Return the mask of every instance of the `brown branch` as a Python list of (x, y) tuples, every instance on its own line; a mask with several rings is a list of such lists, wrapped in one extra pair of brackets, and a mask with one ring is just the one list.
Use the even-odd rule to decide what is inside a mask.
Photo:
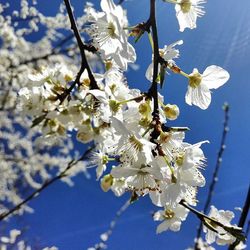
[(158, 75), (159, 52), (158, 38), (156, 21), (155, 4), (155, 0), (150, 0), (150, 16), (149, 21), (152, 29), (153, 41), (153, 55), (154, 53), (153, 62), (153, 78), (151, 86), (148, 92), (148, 95), (154, 99), (154, 103), (153, 118), (154, 120), (159, 118), (158, 96), (158, 85), (156, 80)]
[(91, 152), (94, 147), (93, 145), (92, 147), (85, 151), (84, 153), (79, 159), (75, 160), (71, 160), (68, 164), (66, 168), (56, 176), (44, 182), (44, 183), (41, 187), (37, 189), (21, 202), (14, 207), (8, 211), (1, 214), (0, 215), (0, 221), (4, 220), (6, 218), (10, 215), (11, 215), (17, 211), (24, 205), (28, 203), (28, 202), (32, 200), (36, 197), (43, 191), (52, 184), (61, 179), (67, 176), (67, 172), (74, 166), (79, 162), (85, 159), (90, 152)]
[[(230, 234), (236, 238), (240, 241), (244, 241), (245, 240), (245, 236), (242, 231), (242, 228), (237, 227), (232, 225), (225, 225), (212, 217), (210, 217), (203, 213), (199, 211), (188, 205), (188, 203), (184, 200), (182, 200), (178, 203), (188, 209), (191, 212), (196, 215), (199, 220), (211, 230), (212, 230), (215, 232), (219, 233), (216, 228), (219, 226), (219, 227), (223, 228), (226, 232)], [(210, 227), (212, 226), (213, 228)], [(200, 250), (199, 247), (198, 249)], [(213, 226), (214, 225), (216, 226)]]
[(117, 223), (117, 222), (122, 215), (127, 209), (131, 203), (129, 198), (129, 200), (125, 202), (122, 206), (116, 213), (114, 218), (110, 223), (109, 229), (104, 233), (106, 236), (107, 237), (105, 241), (101, 238), (101, 241), (99, 243), (95, 244), (94, 249), (97, 250), (106, 249), (106, 242), (109, 238), (113, 232), (114, 229)]
[[(226, 137), (229, 130), (228, 128), (229, 116), (229, 105), (225, 103), (223, 107), (224, 111), (224, 116), (223, 131), (221, 140), (220, 147), (217, 157), (215, 168), (213, 173), (213, 177), (209, 187), (209, 190), (206, 202), (203, 210), (205, 214), (206, 213), (207, 213), (213, 196), (216, 183), (217, 183), (219, 170), (221, 166), (223, 153), (224, 153), (225, 147)], [(199, 250), (198, 245), (198, 241), (196, 241), (200, 238), (202, 230), (202, 223), (201, 221), (197, 231), (195, 247), (194, 248), (195, 250)]]
[[(248, 214), (250, 207), (250, 188), (249, 186), (248, 192), (244, 205), (243, 210), (241, 214), (241, 216), (239, 220), (238, 226), (242, 228), (244, 227)], [(233, 250), (240, 242), (241, 241), (237, 240), (232, 244), (230, 245), (228, 249), (231, 250)], [(246, 238), (247, 236), (248, 232), (247, 234), (246, 232)]]
[(77, 75), (75, 80), (72, 84), (60, 97), (60, 103), (62, 103), (71, 92), (77, 84), (79, 84), (81, 76), (85, 69), (87, 70), (90, 81), (90, 88), (93, 89), (97, 89), (99, 88), (95, 79), (93, 75), (89, 65), (86, 58), (85, 52), (85, 48), (86, 48), (81, 38), (79, 30), (78, 30), (74, 15), (72, 10), (70, 0), (64, 0), (70, 21), (71, 25), (71, 28), (77, 41), (78, 46), (80, 50), (81, 58), (82, 60), (80, 69)]
[(21, 62), (17, 65), (10, 65), (7, 69), (7, 70), (10, 69), (18, 68), (19, 66), (38, 61), (38, 60), (47, 59), (51, 56), (56, 55), (61, 53), (63, 52), (57, 49), (63, 46), (63, 45), (74, 37), (71, 33), (70, 35), (61, 40), (52, 50), (51, 52), (46, 54), (42, 56), (36, 57), (29, 59), (25, 60)]
[(161, 124), (159, 114), (158, 93), (158, 85), (157, 81), (158, 73), (158, 66), (160, 57), (159, 52), (158, 34), (157, 30), (156, 17), (155, 0), (150, 0), (150, 16), (148, 20), (145, 25), (146, 25), (146, 28), (149, 27), (148, 30), (150, 33), (150, 26), (152, 31), (153, 47), (153, 78), (151, 86), (148, 91), (148, 96), (153, 99), (153, 110), (152, 114), (153, 118), (152, 123), (154, 129), (153, 130), (150, 135), (150, 141), (155, 144), (156, 144), (156, 146), (155, 150), (152, 150), (152, 155), (156, 156), (158, 151), (158, 155), (164, 156), (164, 153), (162, 149), (160, 144), (155, 141), (159, 136), (161, 131)]

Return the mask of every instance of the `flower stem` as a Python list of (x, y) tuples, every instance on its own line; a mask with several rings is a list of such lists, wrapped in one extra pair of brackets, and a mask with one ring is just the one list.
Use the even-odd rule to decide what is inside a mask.
[(120, 102), (118, 103), (122, 105), (132, 101), (138, 101), (147, 95), (143, 94), (139, 96), (137, 96), (137, 97), (126, 100)]
[(180, 74), (187, 78), (189, 78), (189, 75), (186, 73), (182, 71), (180, 71)]

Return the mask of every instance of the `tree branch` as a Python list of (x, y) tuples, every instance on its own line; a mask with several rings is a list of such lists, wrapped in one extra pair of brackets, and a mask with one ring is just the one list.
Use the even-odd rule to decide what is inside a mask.
[[(105, 244), (108, 240), (112, 233), (117, 223), (117, 222), (122, 215), (127, 209), (131, 203), (129, 198), (129, 200), (124, 203), (121, 208), (117, 211), (115, 216), (113, 220), (110, 223), (109, 229), (104, 233), (101, 236), (101, 242), (95, 244), (94, 249), (97, 250), (106, 249), (106, 244)], [(105, 237), (102, 237), (103, 236)]]
[(71, 25), (71, 30), (72, 28), (75, 37), (77, 41), (78, 46), (80, 50), (81, 58), (82, 60), (80, 69), (75, 80), (72, 84), (60, 97), (60, 102), (62, 103), (74, 88), (80, 81), (80, 78), (85, 69), (87, 70), (90, 81), (90, 88), (93, 89), (97, 89), (99, 88), (95, 79), (93, 75), (89, 65), (86, 58), (85, 51), (85, 46), (81, 38), (75, 19), (71, 6), (70, 0), (64, 0), (70, 21)]
[(158, 75), (159, 52), (158, 38), (156, 21), (155, 6), (155, 0), (150, 0), (150, 16), (149, 20), (151, 25), (153, 38), (153, 52), (154, 56), (153, 59), (153, 80), (150, 88), (148, 92), (148, 95), (154, 99), (154, 103), (153, 118), (154, 120), (159, 118), (158, 96), (158, 85), (156, 80)]
[[(213, 228), (212, 230), (218, 233), (219, 233), (216, 228), (218, 226), (224, 229), (225, 231), (233, 236), (240, 241), (244, 241), (245, 240), (245, 236), (243, 233), (241, 228), (232, 225), (228, 226), (223, 224), (212, 217), (210, 217), (203, 213), (199, 211), (188, 205), (188, 203), (184, 200), (182, 200), (178, 203), (188, 209), (191, 212), (197, 216), (197, 218), (211, 230), (211, 225)], [(200, 250), (199, 247), (198, 249)], [(216, 226), (213, 226), (214, 225)]]
[[(243, 211), (242, 210), (241, 216), (239, 220), (238, 226), (242, 228), (244, 227), (248, 214), (250, 207), (250, 187), (249, 185), (248, 193), (244, 204)], [(237, 240), (232, 244), (230, 245), (228, 249), (231, 250), (233, 250), (240, 242), (241, 241)], [(247, 234), (246, 232), (246, 238), (247, 236), (248, 232)]]
[(67, 176), (67, 172), (80, 161), (84, 160), (94, 147), (93, 145), (92, 147), (85, 151), (84, 153), (79, 159), (70, 161), (65, 169), (60, 173), (56, 176), (46, 181), (45, 182), (43, 185), (32, 193), (26, 198), (21, 202), (11, 209), (9, 211), (5, 212), (0, 215), (0, 221), (4, 220), (6, 218), (10, 215), (17, 211), (24, 205), (35, 198), (36, 197), (43, 191), (52, 184), (61, 179)]
[[(213, 177), (209, 187), (209, 190), (206, 202), (203, 210), (205, 214), (206, 212), (207, 214), (214, 192), (215, 186), (218, 180), (218, 176), (219, 170), (221, 166), (222, 161), (222, 157), (225, 149), (225, 145), (227, 134), (229, 130), (228, 126), (229, 118), (229, 106), (226, 102), (223, 107), (224, 111), (224, 117), (223, 130), (220, 147), (217, 157), (217, 159), (215, 167), (213, 174)], [(196, 239), (198, 240), (200, 238), (202, 230), (202, 222), (200, 222), (199, 229), (198, 227)], [(199, 250), (198, 245), (198, 241), (196, 241), (195, 246), (195, 250)]]

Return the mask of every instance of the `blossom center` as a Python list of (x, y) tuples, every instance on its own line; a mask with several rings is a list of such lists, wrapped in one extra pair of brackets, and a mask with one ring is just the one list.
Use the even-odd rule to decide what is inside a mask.
[(179, 154), (176, 158), (176, 162), (178, 166), (182, 166), (184, 162), (185, 153), (183, 152), (179, 153)]
[(110, 108), (114, 113), (118, 112), (118, 111), (120, 107), (120, 103), (115, 100), (109, 100), (109, 104)]
[(111, 38), (116, 38), (116, 32), (115, 34), (116, 29), (114, 24), (111, 22), (108, 24), (108, 28), (106, 29), (108, 29), (108, 33)]
[(202, 77), (200, 73), (198, 72), (196, 73), (195, 73), (191, 75), (189, 75), (189, 86), (193, 88), (197, 88), (200, 84), (202, 80)]
[(190, 11), (192, 4), (190, 0), (183, 0), (180, 4), (181, 9), (183, 13), (188, 13)]
[(164, 218), (168, 220), (172, 219), (173, 217), (174, 219), (175, 213), (172, 211), (174, 210), (168, 209), (166, 209), (164, 214)]

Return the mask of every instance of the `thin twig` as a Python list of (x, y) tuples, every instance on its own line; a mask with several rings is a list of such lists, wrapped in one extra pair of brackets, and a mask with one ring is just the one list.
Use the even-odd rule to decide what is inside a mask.
[[(203, 213), (199, 211), (188, 205), (188, 203), (184, 200), (182, 200), (178, 203), (188, 209), (191, 212), (196, 215), (199, 220), (209, 228), (211, 229), (211, 226), (214, 228), (212, 230), (218, 233), (219, 233), (216, 228), (219, 227), (223, 228), (225, 231), (241, 241), (243, 241), (245, 240), (245, 236), (243, 233), (241, 228), (231, 225), (225, 225), (212, 217), (210, 217)], [(213, 223), (214, 226), (212, 226)]]
[[(154, 128), (150, 135), (151, 139), (150, 140), (151, 142), (156, 144), (156, 151), (157, 149), (159, 155), (163, 156), (164, 154), (160, 145), (156, 141), (156, 140), (160, 134), (161, 126), (159, 115), (158, 93), (158, 85), (157, 81), (158, 71), (159, 57), (160, 59), (159, 53), (158, 34), (157, 30), (156, 17), (155, 0), (150, 0), (150, 16), (147, 22), (146, 23), (146, 27), (151, 27), (152, 31), (153, 47), (153, 78), (151, 86), (149, 90), (148, 91), (148, 96), (153, 99), (153, 110), (152, 114), (153, 118), (152, 124)], [(155, 157), (157, 153), (153, 150), (152, 149), (152, 153)]]
[(118, 0), (120, 1), (116, 4), (120, 5), (126, 0)]
[[(241, 216), (239, 220), (238, 226), (242, 228), (244, 227), (248, 214), (250, 207), (250, 188), (249, 186), (248, 192), (244, 205), (243, 210), (241, 214)], [(232, 244), (230, 245), (228, 249), (231, 250), (233, 250), (240, 242), (241, 241), (237, 240)], [(247, 238), (247, 234), (246, 232), (246, 236)]]
[(90, 88), (93, 89), (97, 89), (99, 88), (95, 79), (93, 75), (89, 65), (86, 58), (85, 51), (85, 46), (82, 40), (79, 30), (78, 30), (74, 15), (72, 10), (70, 0), (64, 0), (70, 21), (71, 25), (71, 30), (72, 28), (75, 37), (77, 41), (78, 46), (80, 51), (81, 57), (82, 60), (80, 69), (77, 75), (75, 80), (69, 88), (61, 95), (60, 99), (60, 103), (62, 103), (71, 92), (77, 84), (79, 84), (81, 76), (85, 69), (87, 70), (90, 81)]
[(1, 214), (0, 217), (0, 221), (4, 220), (6, 218), (10, 215), (19, 210), (22, 206), (26, 204), (30, 201), (34, 199), (36, 197), (49, 186), (59, 180), (67, 176), (67, 172), (74, 166), (79, 162), (85, 159), (90, 152), (94, 148), (92, 145), (92, 147), (85, 151), (84, 153), (79, 159), (70, 161), (67, 166), (64, 170), (54, 177), (44, 182), (44, 183), (41, 187), (37, 189), (21, 202), (14, 207), (8, 211)]
[(63, 39), (53, 48), (51, 52), (46, 54), (42, 56), (36, 57), (29, 59), (25, 60), (21, 62), (17, 65), (10, 65), (7, 69), (7, 70), (16, 68), (26, 64), (35, 62), (39, 60), (46, 59), (47, 59), (51, 56), (56, 55), (60, 53), (61, 53), (61, 51), (57, 49), (60, 48), (66, 43), (74, 37), (74, 35), (72, 34), (70, 34)]
[[(209, 187), (209, 190), (206, 202), (203, 210), (205, 214), (206, 212), (207, 214), (214, 192), (215, 186), (218, 180), (218, 176), (219, 170), (221, 166), (223, 153), (224, 153), (225, 147), (226, 138), (229, 130), (228, 126), (229, 118), (229, 106), (228, 104), (224, 104), (223, 108), (224, 110), (224, 117), (223, 130), (220, 147), (217, 157), (215, 168), (213, 173), (213, 177)], [(194, 249), (197, 250), (199, 250), (198, 243), (198, 239), (200, 238), (202, 230), (202, 223), (201, 221), (197, 231), (196, 241)]]
[(148, 92), (149, 96), (154, 98), (154, 106), (153, 115), (154, 119), (158, 117), (159, 117), (158, 97), (158, 85), (156, 80), (158, 75), (159, 52), (158, 38), (156, 21), (155, 4), (155, 0), (150, 0), (150, 18), (149, 18), (152, 30), (153, 40), (153, 49), (154, 53), (153, 62), (153, 77), (152, 84)]
[(114, 229), (117, 223), (117, 222), (122, 215), (127, 209), (131, 203), (129, 198), (129, 200), (125, 202), (122, 206), (116, 213), (116, 214), (114, 218), (110, 223), (109, 228), (106, 232), (101, 235), (101, 241), (94, 246), (95, 250), (99, 250), (104, 249), (105, 246), (106, 248), (106, 243), (109, 238), (113, 232)]

